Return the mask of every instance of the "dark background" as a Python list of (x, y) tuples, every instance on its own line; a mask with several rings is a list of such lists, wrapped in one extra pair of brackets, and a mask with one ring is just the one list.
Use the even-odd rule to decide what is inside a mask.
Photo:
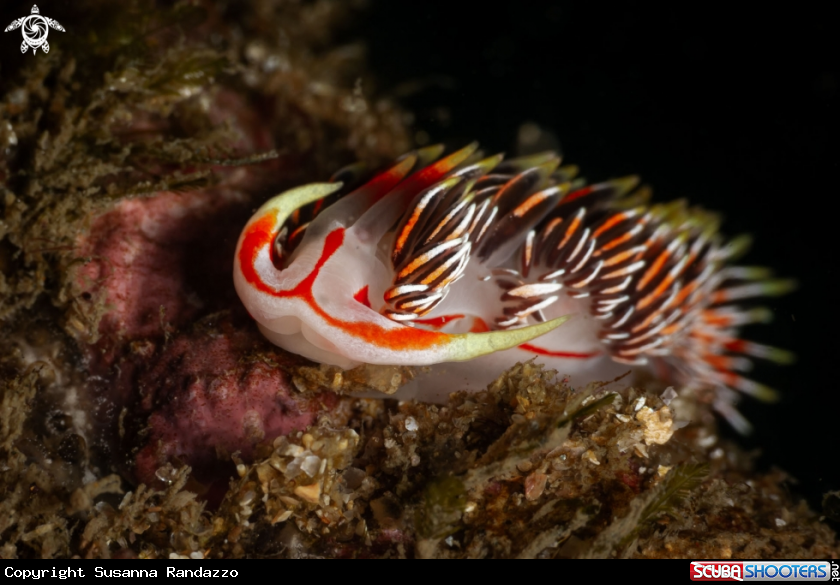
[[(558, 138), (566, 161), (578, 164), (591, 181), (638, 172), (654, 188), (657, 201), (681, 198), (725, 214), (725, 234), (753, 233), (756, 245), (742, 263), (774, 267), (778, 275), (797, 278), (801, 288), (790, 296), (766, 301), (776, 314), (774, 323), (749, 330), (747, 337), (796, 351), (800, 360), (792, 367), (758, 366), (753, 377), (783, 391), (781, 403), (769, 405), (745, 398), (741, 409), (757, 428), (751, 437), (735, 437), (746, 448), (760, 450), (759, 467), (779, 466), (801, 482), (790, 489), (805, 496), (818, 511), (823, 492), (840, 489), (840, 460), (837, 441), (840, 418), (836, 369), (840, 319), (836, 283), (838, 172), (838, 111), (840, 36), (829, 10), (800, 3), (778, 10), (765, 5), (752, 12), (734, 12), (696, 3), (636, 5), (534, 0), (510, 2), (371, 0), (368, 12), (344, 34), (367, 43), (378, 94), (397, 95), (404, 106), (415, 113), (417, 138), (462, 145), (477, 138), (488, 151), (512, 151), (520, 125), (531, 121)], [(42, 14), (56, 18), (74, 32), (95, 27), (95, 15), (74, 13), (73, 2), (60, 0), (38, 3)], [(0, 78), (13, 72), (19, 62), (20, 32), (0, 35)], [(12, 1), (0, 5), (1, 27), (29, 12), (32, 2)]]
[(362, 31), (380, 90), (400, 93), (404, 105), (415, 112), (418, 137), (460, 145), (477, 138), (488, 151), (511, 151), (522, 123), (533, 122), (558, 137), (566, 161), (578, 164), (591, 181), (638, 172), (653, 187), (656, 201), (684, 198), (725, 215), (725, 234), (752, 233), (756, 242), (742, 264), (771, 266), (779, 276), (794, 277), (801, 283), (798, 292), (762, 303), (774, 309), (775, 322), (750, 328), (747, 338), (794, 350), (800, 359), (793, 367), (758, 366), (752, 376), (782, 391), (781, 403), (769, 405), (745, 398), (741, 409), (756, 427), (753, 436), (738, 439), (746, 448), (760, 450), (759, 467), (780, 466), (801, 482), (790, 489), (805, 496), (818, 511), (824, 491), (840, 489), (838, 359), (837, 254), (838, 146), (839, 35), (827, 11), (796, 4), (779, 11), (767, 5), (752, 12), (731, 12), (693, 3), (639, 5), (630, 1), (608, 7), (595, 2), (478, 2), (374, 0)]

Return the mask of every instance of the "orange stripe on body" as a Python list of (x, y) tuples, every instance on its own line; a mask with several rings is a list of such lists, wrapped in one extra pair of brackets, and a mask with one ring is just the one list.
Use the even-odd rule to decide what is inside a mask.
[(548, 238), (556, 227), (562, 223), (563, 219), (558, 217), (551, 219), (544, 230), (542, 230), (542, 236), (544, 240)]
[(516, 217), (522, 217), (537, 205), (546, 199), (548, 195), (543, 191), (529, 196), (526, 200), (513, 210), (512, 215)]
[(257, 290), (278, 298), (298, 298), (307, 303), (314, 312), (330, 325), (376, 346), (396, 350), (415, 350), (424, 349), (444, 344), (450, 336), (442, 333), (407, 327), (387, 329), (375, 323), (347, 321), (335, 317), (329, 314), (315, 301), (312, 288), (322, 268), (329, 259), (343, 244), (345, 228), (337, 228), (326, 236), (322, 254), (309, 274), (290, 290), (276, 290), (263, 281), (256, 269), (255, 264), (260, 251), (269, 246), (273, 240), (277, 213), (272, 210), (246, 228), (239, 254), (240, 269), (246, 281)]
[(413, 211), (411, 215), (395, 241), (392, 257), (396, 258), (400, 255), (407, 240), (411, 233), (414, 229), (421, 215), (426, 208), (429, 201), (421, 202)]
[(667, 249), (660, 253), (660, 254), (636, 286), (636, 290), (640, 291), (645, 288), (648, 284), (662, 268), (670, 256), (671, 254)]
[(660, 336), (666, 338), (674, 334), (678, 331), (684, 327), (684, 324), (679, 321), (665, 328), (660, 332)]
[[(606, 252), (628, 241), (636, 235), (631, 229), (623, 234), (604, 244), (595, 254), (596, 256)], [(597, 234), (594, 236), (597, 237)]]
[(654, 323), (655, 320), (661, 316), (666, 308), (664, 306), (659, 308), (654, 311), (640, 323), (632, 328), (631, 331), (633, 333), (637, 333), (644, 330)]
[(725, 288), (714, 292), (711, 296), (711, 304), (713, 305), (725, 303), (729, 300), (728, 296), (728, 292)]
[(582, 222), (582, 215), (579, 214), (574, 217), (570, 225), (567, 229), (564, 237), (562, 241), (557, 245), (556, 249), (559, 250), (563, 248), (575, 232)]
[(654, 290), (639, 301), (636, 306), (637, 310), (642, 310), (647, 307), (663, 294), (671, 285), (676, 279), (678, 275), (669, 273)]
[(683, 306), (685, 303), (689, 295), (693, 293), (698, 287), (699, 283), (696, 279), (683, 286), (683, 287), (678, 293), (674, 300), (674, 306)]
[(295, 241), (306, 229), (309, 225), (309, 221), (306, 224), (302, 225), (297, 228), (289, 235), (288, 240), (290, 242)]
[(624, 251), (616, 254), (610, 258), (604, 261), (604, 267), (610, 267), (620, 263), (628, 259), (632, 256), (636, 255), (639, 251), (634, 248), (629, 249)]
[(715, 313), (712, 311), (704, 311), (701, 314), (701, 318), (706, 324), (721, 328), (725, 328), (731, 326), (733, 320), (732, 315), (723, 315)]
[(629, 212), (625, 212), (623, 213), (619, 213), (614, 215), (608, 219), (593, 233), (593, 237), (597, 237), (612, 227), (625, 220), (629, 216)]

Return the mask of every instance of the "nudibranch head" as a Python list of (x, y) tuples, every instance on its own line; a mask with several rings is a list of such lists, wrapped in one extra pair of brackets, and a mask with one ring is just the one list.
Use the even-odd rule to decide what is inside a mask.
[(591, 379), (606, 378), (619, 367), (651, 365), (677, 382), (718, 389), (718, 409), (740, 425), (732, 403), (735, 390), (769, 400), (774, 392), (740, 375), (751, 366), (749, 356), (788, 362), (789, 353), (738, 338), (739, 326), (769, 319), (768, 310), (740, 308), (733, 301), (788, 292), (791, 281), (770, 279), (767, 270), (729, 265), (749, 243), (744, 237), (725, 243), (718, 233), (718, 217), (680, 202), (651, 205), (649, 191), (633, 176), (587, 186), (573, 166), (560, 166), (559, 156), (549, 153), (504, 161), (502, 156), (483, 157), (472, 144), (441, 159), (442, 147), (429, 147), (404, 155), (396, 164), (353, 191), (343, 189), (341, 173), (330, 182), (303, 186), (274, 197), (257, 211), (242, 231), (233, 263), (236, 291), (266, 337), (279, 346), (314, 360), (347, 368), (360, 364), (423, 365), (476, 360), (457, 372), (469, 379), (471, 369), (480, 377), (536, 355), (565, 374)]

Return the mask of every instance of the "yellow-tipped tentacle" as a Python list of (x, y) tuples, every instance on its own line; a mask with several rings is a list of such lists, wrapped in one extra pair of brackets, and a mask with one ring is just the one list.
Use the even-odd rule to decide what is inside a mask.
[(464, 361), (495, 352), (512, 348), (537, 338), (557, 328), (569, 319), (572, 315), (565, 315), (546, 322), (533, 325), (524, 328), (476, 333), (452, 334), (447, 347), (448, 361)]

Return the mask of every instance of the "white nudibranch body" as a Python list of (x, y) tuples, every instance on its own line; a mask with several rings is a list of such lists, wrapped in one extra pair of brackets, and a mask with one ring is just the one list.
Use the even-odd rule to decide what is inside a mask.
[(631, 177), (588, 185), (551, 153), (504, 161), (501, 156), (482, 158), (473, 144), (438, 161), (442, 148), (430, 147), (405, 155), (391, 168), (346, 195), (339, 180), (300, 187), (272, 198), (253, 215), (241, 234), (234, 260), (234, 282), (239, 296), (265, 336), (278, 346), (316, 361), (348, 369), (361, 364), (437, 366), (419, 384), (417, 398), (437, 401), (455, 389), (481, 389), (505, 368), (535, 356), (577, 385), (615, 377), (633, 367), (658, 365), (657, 372), (679, 383), (718, 389), (716, 407), (738, 426), (745, 425), (732, 406), (737, 390), (768, 399), (773, 391), (735, 373), (749, 367), (749, 355), (785, 362), (789, 353), (739, 339), (736, 331), (741, 324), (768, 319), (766, 309), (745, 310), (729, 303), (742, 298), (782, 293), (792, 288), (789, 281), (767, 280), (767, 270), (726, 265), (744, 246), (743, 238), (722, 245), (715, 216), (680, 203), (649, 205), (650, 192)]

